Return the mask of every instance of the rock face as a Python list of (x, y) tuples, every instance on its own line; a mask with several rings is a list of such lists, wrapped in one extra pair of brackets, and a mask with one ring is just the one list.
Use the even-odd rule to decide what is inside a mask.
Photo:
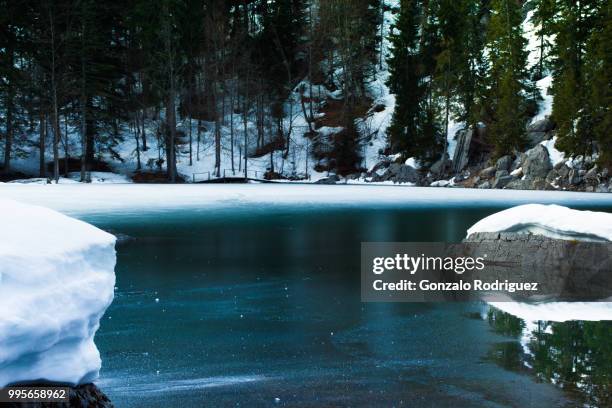
[[(487, 254), (488, 267), (484, 269), (489, 277), (502, 280), (506, 279), (517, 281), (520, 275), (520, 281), (527, 282), (532, 281), (540, 283), (540, 290), (532, 296), (535, 301), (548, 297), (552, 300), (578, 300), (582, 301), (597, 300), (608, 297), (612, 289), (612, 276), (609, 272), (612, 268), (612, 244), (608, 243), (580, 242), (550, 238), (541, 235), (507, 232), (479, 232), (469, 235), (463, 242), (466, 246), (461, 249), (470, 252), (469, 256), (480, 256)], [(512, 298), (519, 300), (529, 300), (532, 295), (515, 293)]]
[(499, 171), (504, 171), (508, 172), (510, 169), (513, 162), (512, 157), (508, 155), (505, 155), (498, 159), (496, 163), (496, 169), (499, 173)]
[(530, 147), (535, 147), (540, 143), (545, 140), (549, 140), (552, 136), (552, 130), (554, 130), (555, 126), (554, 122), (547, 118), (545, 118), (534, 123), (529, 126), (527, 130), (527, 140)]
[(548, 132), (552, 130), (554, 130), (555, 126), (554, 122), (552, 122), (549, 118), (545, 118), (538, 121), (529, 125), (527, 131), (530, 132)]
[(525, 154), (525, 159), (523, 165), (523, 171), (526, 177), (537, 178), (535, 177), (545, 178), (552, 167), (547, 149), (541, 145), (537, 145), (537, 146), (529, 150)]
[[(550, 174), (552, 167), (547, 149), (543, 146), (539, 144), (538, 145), (524, 153), (520, 161), (522, 164), (521, 170), (513, 172), (510, 180), (505, 179), (500, 181), (500, 188), (523, 190), (540, 190), (552, 188), (549, 183), (552, 182)], [(518, 166), (518, 163), (513, 163), (512, 167)]]
[(417, 170), (410, 166), (405, 164), (395, 163), (391, 163), (382, 175), (376, 175), (371, 179), (376, 182), (385, 181), (392, 181), (396, 183), (417, 183), (419, 180), (419, 176)]
[[(7, 403), (2, 407), (11, 408), (114, 408), (114, 406), (110, 400), (96, 385), (89, 383), (70, 388), (69, 402), (67, 403), (50, 402), (44, 403)], [(36, 385), (41, 386), (41, 384)]]
[(480, 172), (480, 176), (483, 178), (489, 178), (495, 176), (497, 169), (495, 166), (491, 166), (484, 169)]
[(498, 175), (500, 176), (496, 176), (495, 180), (492, 187), (495, 188), (503, 188), (508, 184), (514, 179), (513, 176), (508, 175), (506, 171), (504, 175), (502, 172), (497, 172), (502, 174)]
[(471, 129), (468, 130), (464, 129), (457, 132), (456, 136), (457, 144), (455, 150), (454, 156), (452, 161), (453, 169), (452, 169), (455, 173), (459, 172), (464, 169), (467, 165), (469, 160), (469, 154), (470, 146), (473, 135), (473, 130)]
[(315, 184), (336, 184), (339, 180), (340, 182), (340, 177), (336, 175), (332, 175), (326, 178), (320, 179), (315, 182)]

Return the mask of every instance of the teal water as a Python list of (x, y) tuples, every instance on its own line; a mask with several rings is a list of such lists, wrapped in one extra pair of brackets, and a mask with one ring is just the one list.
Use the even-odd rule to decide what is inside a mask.
[(604, 406), (610, 402), (612, 322), (542, 323), (533, 343), (524, 341), (526, 322), (477, 303), (420, 304), (366, 304), (360, 302), (359, 255), (361, 241), (460, 241), (470, 225), (500, 208), (368, 208), (302, 209), (290, 206), (282, 208), (239, 208), (223, 211), (180, 210), (145, 214), (100, 214), (83, 218), (119, 236), (116, 298), (107, 313), (95, 338), (104, 361), (99, 384), (118, 407), (156, 407), (285, 406), (296, 407), (329, 406), (533, 407), (590, 405)]

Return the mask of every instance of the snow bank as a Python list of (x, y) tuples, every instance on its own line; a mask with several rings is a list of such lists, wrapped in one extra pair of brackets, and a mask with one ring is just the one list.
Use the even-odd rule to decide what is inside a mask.
[(515, 302), (487, 302), (492, 306), (498, 309), (527, 321), (550, 321), (561, 322), (573, 320), (584, 320), (591, 321), (612, 320), (612, 302), (554, 302), (535, 304), (531, 304)]
[(112, 300), (114, 291), (115, 237), (88, 224), (46, 208), (19, 203), (11, 200), (0, 199), (0, 221), (4, 234), (0, 244), (0, 387), (16, 382), (43, 380), (73, 384), (90, 382), (96, 378), (101, 365), (99, 353), (94, 343), (94, 335), (99, 325), (99, 321)]
[(538, 234), (557, 239), (596, 241), (612, 241), (612, 213), (573, 210), (559, 205), (528, 204), (511, 208), (494, 214), (483, 219), (468, 229), (468, 235), (479, 232), (517, 232)]

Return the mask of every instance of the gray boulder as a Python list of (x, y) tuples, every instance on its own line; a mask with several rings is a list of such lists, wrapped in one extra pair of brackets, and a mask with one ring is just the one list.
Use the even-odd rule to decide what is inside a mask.
[(499, 171), (506, 170), (504, 171), (509, 171), (513, 162), (512, 157), (508, 155), (505, 155), (498, 159), (496, 163), (496, 170)]
[(477, 188), (482, 189), (490, 189), (491, 187), (491, 183), (488, 181), (484, 181), (484, 182), (478, 185)]
[(497, 179), (509, 175), (509, 172), (506, 170), (498, 170), (497, 172), (496, 170), (495, 177)]
[(315, 184), (336, 184), (339, 180), (340, 182), (340, 177), (336, 175), (331, 175), (331, 176), (316, 181)]
[(555, 166), (555, 170), (558, 174), (559, 176), (563, 178), (567, 178), (569, 174), (570, 170), (570, 168), (562, 162)]
[(518, 179), (514, 180), (509, 183), (504, 187), (505, 189), (522, 190), (550, 190), (554, 189), (545, 179), (537, 177), (538, 178), (530, 178)]
[(592, 184), (596, 184), (598, 181), (598, 171), (597, 173), (598, 168), (596, 164), (595, 166), (588, 171), (584, 176), (584, 179), (588, 182)]
[(496, 170), (497, 172), (496, 166), (491, 166), (481, 170), (480, 175), (483, 178), (490, 178), (495, 176)]
[(399, 168), (397, 173), (395, 177), (395, 181), (399, 183), (416, 183), (418, 180), (418, 174), (416, 170), (412, 167), (408, 165), (402, 164)]
[(556, 181), (559, 177), (558, 171), (553, 168), (554, 169), (550, 170), (546, 177), (546, 181), (550, 183), (552, 183)]
[(582, 178), (579, 173), (580, 173), (579, 170), (575, 169), (570, 169), (569, 171), (568, 178), (568, 182), (570, 185), (574, 185), (574, 186), (579, 184), (582, 182)]
[(515, 179), (507, 184), (504, 188), (506, 189), (519, 190), (530, 190), (531, 188), (531, 181), (526, 179)]
[(525, 154), (525, 158), (523, 166), (523, 173), (529, 178), (545, 178), (552, 167), (547, 149), (541, 145), (537, 145), (537, 146), (529, 150)]
[(497, 188), (499, 189), (503, 188), (509, 183), (514, 180), (514, 177), (509, 175), (505, 175), (498, 178), (496, 178), (492, 186), (493, 188)]
[(408, 165), (397, 163), (391, 163), (387, 170), (380, 176), (373, 177), (373, 181), (393, 181), (397, 183), (414, 183), (418, 182), (419, 178), (418, 173), (414, 168)]
[[(443, 173), (447, 169), (445, 169), (448, 165), (449, 164), (449, 160), (448, 159), (444, 160), (441, 158), (430, 166), (430, 172), (435, 175), (439, 175)], [(444, 169), (443, 167), (444, 164)]]
[(555, 128), (555, 124), (550, 119), (546, 118), (541, 120), (540, 120), (528, 126), (527, 132), (548, 132), (554, 129)]
[(522, 164), (522, 155), (519, 154), (514, 160), (510, 169), (510, 171), (513, 171), (519, 168)]
[(543, 141), (550, 139), (551, 135), (546, 132), (542, 132), (532, 131), (527, 133), (528, 145), (531, 146), (535, 146), (542, 142)]

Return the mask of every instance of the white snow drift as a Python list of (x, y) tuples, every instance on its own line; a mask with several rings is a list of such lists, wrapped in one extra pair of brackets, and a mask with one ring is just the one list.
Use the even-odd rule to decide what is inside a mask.
[(528, 204), (511, 208), (494, 214), (483, 219), (468, 229), (468, 235), (479, 232), (508, 232), (531, 233), (557, 239), (592, 241), (600, 241), (605, 242), (612, 241), (612, 214), (601, 212), (573, 210), (563, 206), (555, 205)]
[(101, 365), (100, 355), (93, 341), (100, 319), (113, 299), (115, 276), (115, 237), (88, 224), (46, 208), (0, 199), (0, 224), (2, 231), (0, 242), (0, 387), (11, 383), (42, 380), (74, 384), (90, 382), (96, 378)]

